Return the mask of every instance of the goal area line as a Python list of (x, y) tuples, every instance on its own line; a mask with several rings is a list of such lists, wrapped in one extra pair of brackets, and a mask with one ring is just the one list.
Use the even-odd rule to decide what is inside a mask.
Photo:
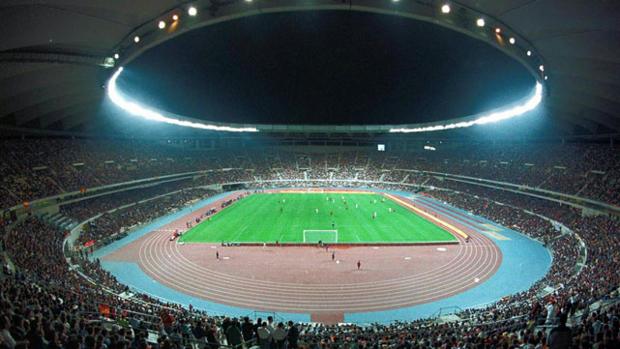
[(333, 229), (331, 230), (309, 229), (306, 229), (302, 231), (303, 239), (303, 243), (318, 243), (319, 241), (327, 243), (338, 243), (338, 230)]

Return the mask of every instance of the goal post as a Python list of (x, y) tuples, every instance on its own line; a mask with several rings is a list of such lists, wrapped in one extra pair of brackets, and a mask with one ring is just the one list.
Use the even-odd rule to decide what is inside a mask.
[(303, 230), (303, 243), (317, 243), (321, 241), (325, 243), (338, 243), (338, 230), (314, 230), (311, 229), (307, 230)]

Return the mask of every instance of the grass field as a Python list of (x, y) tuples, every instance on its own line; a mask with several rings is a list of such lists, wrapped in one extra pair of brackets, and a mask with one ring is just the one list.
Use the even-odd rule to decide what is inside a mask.
[[(272, 243), (277, 240), (281, 243), (315, 243), (321, 240), (327, 243), (407, 243), (446, 242), (457, 241), (453, 235), (393, 201), (378, 194), (292, 193), (265, 194), (252, 194), (213, 216), (210, 221), (205, 220), (181, 236), (180, 241), (187, 243), (209, 242)], [(371, 218), (376, 211), (376, 218)]]

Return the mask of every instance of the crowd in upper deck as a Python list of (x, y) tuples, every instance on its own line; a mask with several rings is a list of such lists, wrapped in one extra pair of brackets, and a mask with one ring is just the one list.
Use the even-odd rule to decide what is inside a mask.
[(0, 207), (6, 208), (33, 200), (63, 193), (84, 190), (104, 185), (151, 177), (192, 171), (229, 169), (225, 172), (213, 174), (211, 181), (243, 181), (293, 179), (337, 179), (423, 183), (427, 178), (401, 169), (412, 169), (457, 174), (520, 184), (591, 198), (616, 205), (620, 204), (620, 152), (617, 147), (606, 145), (547, 144), (445, 145), (434, 151), (426, 151), (421, 148), (406, 152), (377, 152), (372, 150), (306, 154), (289, 151), (285, 148), (271, 149), (206, 150), (186, 149), (146, 141), (124, 140), (113, 141), (74, 139), (27, 139), (0, 141), (0, 150), (3, 160), (0, 164)]

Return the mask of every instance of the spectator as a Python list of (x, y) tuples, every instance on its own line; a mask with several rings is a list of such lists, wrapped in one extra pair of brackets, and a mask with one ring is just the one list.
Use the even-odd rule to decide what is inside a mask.
[(289, 328), (287, 336), (289, 349), (297, 349), (298, 345), (299, 331), (298, 329), (292, 321), (289, 321), (288, 324)]
[(8, 316), (4, 315), (0, 315), (0, 338), (2, 342), (3, 345), (10, 349), (12, 349), (16, 347), (17, 343), (15, 339), (13, 337), (9, 330), (11, 325)]
[(272, 333), (267, 323), (268, 322), (263, 322), (257, 331), (259, 342), (261, 349), (270, 349), (271, 347), (272, 337)]
[(567, 313), (561, 313), (559, 319), (559, 326), (558, 326), (550, 331), (548, 341), (547, 341), (550, 349), (568, 349), (572, 348), (572, 338), (571, 329), (566, 326), (567, 318)]
[(235, 318), (231, 323), (226, 330), (226, 336), (228, 344), (234, 348), (239, 348), (243, 342), (243, 339), (239, 323)]
[(284, 324), (281, 322), (279, 322), (274, 330), (272, 334), (275, 349), (284, 349), (285, 340), (286, 340), (288, 334), (284, 327)]
[(244, 317), (242, 327), (242, 332), (244, 341), (250, 341), (254, 336), (254, 326), (250, 321), (248, 317)]

